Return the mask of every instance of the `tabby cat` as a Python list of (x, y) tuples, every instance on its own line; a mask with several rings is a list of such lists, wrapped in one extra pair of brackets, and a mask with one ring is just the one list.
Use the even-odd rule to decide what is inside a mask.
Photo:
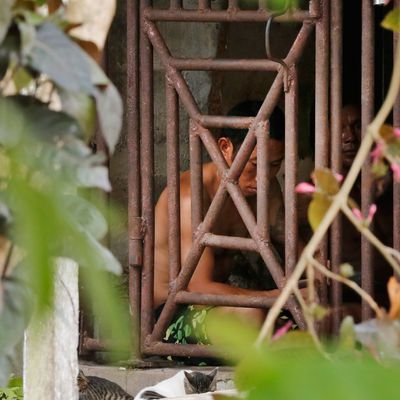
[(200, 372), (187, 370), (182, 370), (170, 378), (162, 381), (155, 385), (143, 389), (136, 395), (134, 400), (148, 400), (184, 396), (188, 394), (196, 394), (216, 391), (216, 383), (217, 381), (216, 376), (218, 368), (216, 368), (208, 374)]
[(134, 398), (126, 392), (118, 385), (115, 383), (103, 378), (92, 376), (85, 376), (83, 372), (80, 370), (77, 378), (79, 391), (79, 400), (133, 400)]

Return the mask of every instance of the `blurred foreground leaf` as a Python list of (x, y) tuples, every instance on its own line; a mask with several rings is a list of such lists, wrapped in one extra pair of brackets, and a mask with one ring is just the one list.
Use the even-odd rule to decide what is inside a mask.
[(381, 24), (381, 26), (385, 28), (396, 32), (400, 32), (400, 10), (399, 8), (395, 8), (387, 14)]

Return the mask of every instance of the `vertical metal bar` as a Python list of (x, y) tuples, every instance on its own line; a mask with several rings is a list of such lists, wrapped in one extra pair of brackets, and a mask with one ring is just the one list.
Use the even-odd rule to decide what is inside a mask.
[(167, 118), (166, 129), (167, 153), (167, 182), (168, 204), (168, 243), (169, 265), (169, 278), (170, 282), (175, 280), (181, 268), (181, 242), (180, 238), (181, 234), (180, 223), (180, 164), (179, 141), (179, 104), (177, 95), (172, 84), (166, 78), (166, 114)]
[(138, 58), (139, 46), (139, 4), (137, 0), (127, 0), (127, 7), (127, 108), (127, 135), (128, 157), (129, 166), (128, 173), (128, 224), (129, 236), (128, 251), (129, 273), (129, 300), (134, 336), (135, 353), (139, 354), (140, 298), (140, 289), (142, 258), (142, 242), (141, 238), (135, 236), (135, 225), (141, 216), (140, 197), (140, 161), (139, 146), (140, 140), (139, 117), (139, 62)]
[(209, 10), (211, 5), (211, 0), (199, 0), (198, 7), (198, 9), (202, 11), (207, 10)]
[[(362, 124), (362, 133), (365, 137), (367, 126), (373, 118), (374, 114), (374, 72), (375, 68), (374, 61), (374, 10), (373, 3), (369, 0), (362, 0), (362, 27), (361, 86)], [(361, 244), (361, 279), (362, 287), (369, 293), (373, 295), (373, 271), (372, 267), (373, 255), (373, 250), (369, 241), (362, 237)], [(368, 212), (368, 209), (372, 201), (372, 177), (370, 169), (370, 161), (366, 160), (363, 166), (362, 171), (361, 199), (362, 211), (365, 216)], [(362, 316), (364, 320), (372, 317), (372, 311), (366, 302), (362, 301)]]
[(175, 10), (182, 9), (182, 0), (170, 0), (170, 8), (171, 10)]
[(202, 156), (201, 140), (199, 136), (199, 131), (197, 125), (190, 119), (190, 133), (189, 137), (190, 155), (190, 174), (191, 196), (191, 221), (192, 237), (194, 240), (195, 233), (199, 226), (203, 218), (203, 179)]
[[(342, 103), (342, 79), (343, 57), (343, 19), (342, 15), (343, 9), (343, 5), (342, 0), (332, 0), (331, 5), (331, 105), (331, 164), (332, 170), (336, 173), (341, 173), (342, 169), (341, 137), (342, 133), (341, 125)], [(342, 240), (342, 228), (341, 217), (339, 214), (332, 225), (331, 232), (331, 248), (331, 264), (333, 272), (339, 273), (339, 267), (341, 262)], [(333, 328), (336, 333), (339, 330), (340, 322), (340, 317), (339, 308), (342, 302), (342, 285), (336, 281), (332, 281), (332, 290), (331, 294), (332, 304), (335, 311), (333, 315)]]
[[(396, 250), (400, 250), (400, 183), (393, 180), (393, 246)], [(400, 95), (398, 95), (396, 101), (394, 105), (393, 116), (393, 125), (396, 127), (400, 127)], [(393, 42), (393, 63), (395, 60), (397, 43), (399, 39), (399, 34), (394, 31)], [(394, 7), (400, 7), (400, 0), (395, 0)]]
[[(329, 96), (328, 92), (329, 72), (329, 0), (320, 0), (321, 19), (317, 22), (316, 27), (315, 90), (315, 168), (321, 168), (328, 167), (329, 157), (329, 106), (328, 102)], [(325, 236), (319, 248), (320, 252), (319, 261), (326, 266), (327, 262), (327, 240)], [(327, 294), (326, 279), (321, 276), (317, 276), (321, 283), (321, 288), (320, 295), (322, 304), (327, 302)]]
[(257, 148), (257, 225), (259, 234), (263, 240), (269, 240), (268, 206), (269, 202), (269, 162), (268, 151), (269, 129), (269, 123), (265, 122), (260, 122), (256, 128)]
[(290, 77), (291, 81), (289, 91), (285, 93), (285, 264), (286, 276), (291, 274), (296, 264), (297, 258), (298, 234), (297, 217), (297, 198), (295, 192), (295, 188), (297, 180), (298, 164), (298, 81), (296, 68), (293, 66), (290, 71)]
[(153, 98), (153, 52), (150, 41), (146, 35), (145, 26), (146, 22), (143, 16), (144, 9), (152, 4), (150, 0), (141, 0), (141, 24), (140, 47), (140, 86), (141, 100), (140, 104), (141, 118), (141, 167), (142, 201), (142, 214), (145, 225), (145, 231), (143, 248), (144, 254), (142, 274), (141, 309), (141, 342), (143, 347), (146, 336), (150, 334), (153, 326), (153, 303), (154, 259), (154, 183), (153, 179), (154, 173), (154, 159), (153, 130), (154, 126), (153, 115), (154, 111)]

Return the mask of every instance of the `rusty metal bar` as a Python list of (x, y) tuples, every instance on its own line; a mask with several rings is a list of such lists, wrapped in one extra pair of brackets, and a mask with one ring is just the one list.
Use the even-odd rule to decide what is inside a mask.
[(202, 242), (203, 245), (213, 247), (237, 250), (254, 251), (258, 251), (258, 247), (253, 239), (238, 237), (226, 236), (220, 235), (216, 235), (211, 233), (207, 233), (203, 235)]
[[(361, 83), (362, 126), (362, 135), (365, 136), (367, 126), (374, 117), (374, 73), (375, 69), (374, 54), (374, 10), (373, 3), (368, 0), (362, 0), (362, 28)], [(373, 283), (374, 279), (373, 268), (373, 248), (368, 240), (362, 237), (361, 242), (361, 283), (364, 290), (373, 295)], [(361, 200), (362, 212), (367, 216), (369, 207), (373, 200), (372, 193), (372, 175), (370, 169), (370, 161), (367, 159), (364, 163), (361, 176)], [(362, 315), (363, 319), (367, 319), (372, 318), (372, 311), (366, 302), (362, 301)]]
[(254, 59), (189, 59), (175, 58), (171, 57), (168, 62), (174, 68), (178, 70), (191, 71), (195, 71), (199, 70), (204, 71), (261, 71), (269, 72), (278, 71), (280, 64), (272, 60)]
[(195, 234), (203, 218), (203, 176), (202, 153), (201, 140), (199, 136), (197, 125), (190, 119), (190, 132), (189, 136), (190, 156), (190, 175), (191, 197), (191, 220), (192, 238), (194, 239)]
[(128, 174), (128, 233), (129, 237), (128, 250), (129, 276), (129, 301), (132, 318), (135, 348), (135, 353), (139, 354), (139, 334), (141, 279), (141, 268), (143, 260), (142, 247), (142, 237), (137, 235), (135, 224), (141, 219), (140, 194), (140, 159), (139, 148), (140, 140), (139, 117), (139, 61), (138, 57), (139, 51), (139, 5), (137, 0), (127, 0), (127, 91), (127, 109), (126, 107), (128, 160), (129, 165)]
[(259, 234), (263, 240), (269, 240), (269, 220), (268, 216), (269, 204), (269, 162), (268, 151), (269, 129), (269, 122), (260, 122), (256, 128), (257, 148), (257, 226)]
[[(155, 9), (147, 8), (145, 11), (145, 18), (153, 21), (198, 22), (266, 22), (273, 14), (272, 12), (265, 10), (239, 10), (236, 8), (229, 8), (226, 10), (204, 10), (204, 12), (199, 12), (196, 10), (191, 10), (181, 9), (177, 10), (159, 9)], [(312, 22), (318, 17), (311, 14), (307, 11), (298, 10), (276, 17), (273, 21), (280, 22)]]
[[(329, 106), (328, 102), (329, 98), (328, 90), (329, 74), (329, 1), (323, 0), (320, 6), (321, 18), (316, 25), (316, 44), (315, 67), (315, 168), (321, 168), (328, 167), (329, 159)], [(326, 279), (318, 273), (317, 278), (321, 283), (319, 295), (323, 304), (327, 304), (327, 290)], [(327, 237), (324, 237), (319, 247), (320, 253), (318, 259), (323, 265), (327, 265)], [(319, 1), (315, 1), (312, 5), (316, 6)]]
[(275, 301), (277, 297), (265, 297), (259, 296), (257, 297), (245, 295), (222, 295), (190, 292), (184, 291), (180, 291), (175, 298), (176, 302), (180, 304), (186, 304), (207, 305), (235, 307), (266, 308), (271, 307)]
[[(151, 44), (145, 33), (144, 19), (141, 17), (140, 54), (140, 86), (141, 100), (140, 104), (141, 124), (141, 143), (140, 152), (141, 164), (142, 210), (142, 214), (146, 228), (144, 238), (144, 254), (142, 274), (141, 309), (141, 332), (142, 346), (146, 337), (151, 333), (153, 326), (153, 301), (154, 263), (154, 183), (153, 179), (154, 173), (154, 151), (153, 130), (154, 126), (153, 115), (154, 111), (153, 100), (153, 53)], [(143, 18), (143, 8), (151, 5), (151, 0), (142, 0), (140, 11)]]
[[(396, 250), (400, 250), (400, 183), (393, 180), (393, 246)], [(393, 125), (396, 127), (400, 127), (400, 95), (398, 95), (396, 101), (394, 105), (393, 114)], [(399, 39), (399, 34), (394, 31), (393, 42), (393, 63), (395, 60), (397, 42)], [(400, 0), (395, 0), (394, 7), (400, 8)]]
[(181, 234), (180, 223), (180, 163), (179, 140), (179, 104), (177, 95), (171, 83), (166, 79), (166, 117), (167, 115), (166, 128), (167, 156), (167, 176), (168, 198), (168, 232), (169, 276), (170, 283), (176, 279), (181, 267), (181, 242), (180, 238)]
[(253, 122), (255, 117), (244, 117), (224, 116), (202, 115), (198, 121), (200, 125), (206, 128), (219, 128), (228, 127), (240, 129), (248, 129)]
[(198, 3), (198, 10), (201, 11), (209, 11), (211, 6), (211, 0), (199, 0)]
[[(155, 23), (144, 19), (142, 30), (147, 33), (148, 38), (156, 51), (166, 71), (166, 75), (169, 80), (174, 83), (175, 88), (190, 117), (196, 121), (198, 121), (200, 116), (200, 112), (195, 100), (187, 84), (180, 71), (170, 66), (169, 62), (171, 55)], [(175, 14), (177, 11), (173, 11)]]
[(291, 81), (289, 90), (285, 94), (285, 264), (286, 276), (290, 275), (294, 269), (297, 261), (298, 231), (297, 198), (295, 191), (295, 187), (297, 182), (298, 162), (298, 81), (296, 68), (293, 66), (290, 71), (290, 79)]
[[(258, 245), (259, 252), (272, 276), (278, 288), (282, 288), (286, 281), (286, 279), (283, 274), (283, 270), (273, 250), (270, 242), (264, 240), (259, 236), (255, 218), (239, 187), (229, 181), (226, 185), (228, 191), (237, 209), (251, 236)], [(306, 326), (301, 308), (296, 299), (290, 298), (287, 304), (290, 311), (298, 326), (302, 329)]]
[[(176, 309), (175, 296), (178, 291), (186, 289), (193, 273), (202, 254), (204, 247), (201, 242), (202, 235), (211, 230), (220, 210), (228, 197), (224, 181), (222, 181), (201, 225), (197, 236), (185, 261), (182, 269), (177, 279), (171, 289), (170, 293), (163, 310), (154, 328), (152, 335), (148, 338), (148, 342), (161, 340), (170, 320)], [(283, 72), (280, 71), (272, 86), (270, 91), (250, 129), (246, 139), (243, 143), (227, 177), (229, 181), (234, 175), (239, 176), (246, 162), (245, 157), (249, 157), (255, 144), (254, 125), (266, 119), (272, 111), (278, 100), (282, 86), (282, 78)], [(285, 61), (290, 65), (298, 60), (302, 52), (308, 37), (313, 28), (313, 24), (303, 23), (302, 27)], [(297, 305), (291, 300), (291, 310), (300, 326), (304, 326), (302, 319), (301, 311)], [(273, 252), (266, 243), (258, 243), (263, 257), (273, 259)]]
[(194, 357), (207, 357), (209, 358), (214, 357), (218, 354), (215, 348), (209, 345), (205, 346), (194, 344), (181, 344), (165, 343), (160, 341), (156, 341), (148, 344), (144, 347), (143, 352), (147, 355), (169, 356)]
[[(332, 170), (336, 173), (342, 173), (342, 167), (341, 136), (342, 134), (342, 98), (343, 50), (343, 25), (342, 18), (343, 7), (342, 0), (333, 0), (331, 3), (331, 84), (331, 164)], [(332, 225), (330, 240), (331, 264), (333, 272), (340, 273), (339, 268), (341, 263), (342, 241), (342, 229), (341, 216), (338, 215)], [(332, 306), (334, 310), (338, 310), (342, 304), (342, 285), (336, 281), (331, 281), (331, 292)], [(333, 331), (338, 332), (340, 324), (340, 313), (337, 311), (333, 313)]]

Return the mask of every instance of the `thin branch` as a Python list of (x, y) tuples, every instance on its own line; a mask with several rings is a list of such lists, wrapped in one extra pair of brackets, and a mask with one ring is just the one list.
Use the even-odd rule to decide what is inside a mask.
[(388, 251), (389, 247), (382, 243), (368, 228), (368, 227), (361, 223), (354, 215), (350, 209), (347, 204), (343, 204), (341, 208), (343, 212), (346, 216), (359, 231), (363, 235), (368, 239), (368, 241), (374, 245), (378, 251), (382, 254), (385, 259), (391, 266), (397, 274), (400, 274), (400, 266), (396, 259), (392, 255), (392, 253)]
[(304, 300), (298, 287), (296, 286), (294, 289), (294, 293), (301, 307), (302, 307), (308, 330), (317, 349), (325, 358), (327, 355), (319, 338), (315, 328), (315, 322), (310, 309)]
[(270, 310), (262, 327), (258, 338), (255, 344), (260, 344), (266, 337), (270, 340), (276, 318), (279, 316), (280, 311), (289, 298), (306, 268), (308, 261), (311, 260), (321, 240), (324, 236), (338, 213), (341, 207), (346, 201), (364, 163), (368, 156), (376, 134), (385, 121), (391, 110), (399, 92), (400, 82), (400, 39), (397, 44), (394, 68), (388, 93), (383, 104), (375, 118), (367, 128), (367, 131), (348, 174), (339, 192), (335, 197), (320, 224), (304, 250), (294, 270), (273, 306)]
[(314, 258), (312, 261), (313, 266), (317, 269), (323, 274), (329, 278), (345, 284), (359, 294), (362, 299), (366, 301), (369, 305), (375, 312), (378, 318), (383, 319), (384, 315), (378, 304), (375, 301), (370, 294), (369, 294), (363, 289), (355, 282), (351, 280), (340, 275), (334, 273), (329, 270), (323, 265), (316, 260)]

